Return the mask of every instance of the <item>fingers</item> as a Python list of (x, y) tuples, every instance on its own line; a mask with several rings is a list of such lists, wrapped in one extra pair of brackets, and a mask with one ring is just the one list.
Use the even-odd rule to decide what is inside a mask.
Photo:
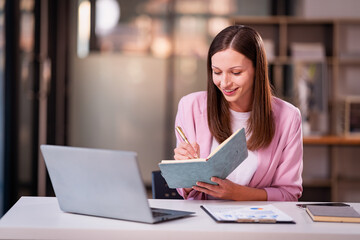
[(196, 153), (196, 158), (200, 158), (200, 149), (199, 145), (195, 142), (191, 144), (195, 153)]
[(196, 143), (190, 144), (192, 145), (185, 143), (180, 143), (178, 147), (174, 149), (174, 159), (176, 160), (180, 160), (197, 158), (198, 154), (199, 155), (196, 151), (200, 152), (199, 151), (199, 145)]
[(211, 181), (216, 183), (220, 185), (224, 185), (226, 180), (225, 178), (224, 180), (216, 177), (211, 177), (210, 181), (211, 179)]
[(228, 191), (232, 190), (227, 188), (231, 187), (229, 185), (230, 181), (226, 179), (222, 180), (222, 179), (215, 177), (211, 177), (211, 181), (218, 184), (215, 185), (203, 182), (199, 182), (195, 183), (198, 185), (192, 187), (194, 190), (202, 192), (213, 196), (219, 198), (227, 199), (231, 199), (231, 195), (233, 195)]
[(177, 160), (191, 159), (193, 158), (187, 149), (183, 147), (180, 146), (174, 149), (174, 159)]
[(211, 195), (215, 197), (216, 197), (213, 191), (210, 191), (209, 189), (198, 186), (193, 186), (193, 189), (197, 191), (202, 192), (206, 194)]
[[(199, 145), (197, 143), (187, 144), (185, 142), (185, 147), (188, 152), (190, 153), (192, 159), (193, 158), (198, 158), (198, 157), (199, 153), (198, 155), (197, 150), (195, 150), (198, 149), (199, 149)], [(195, 149), (195, 146), (197, 148)]]
[[(203, 182), (198, 182), (197, 181), (196, 186), (207, 189), (213, 191), (218, 191), (218, 190), (220, 186), (221, 185), (217, 185), (216, 183), (216, 185)], [(211, 180), (212, 182), (212, 179)]]
[(194, 186), (193, 185), (193, 189), (197, 191), (202, 192), (206, 194), (210, 195), (214, 197), (220, 197), (219, 191), (221, 190), (221, 186), (217, 185), (210, 184), (202, 182), (197, 182), (196, 184), (198, 185)]
[(180, 153), (176, 153), (175, 151), (177, 150), (174, 150), (175, 154), (174, 157), (175, 160), (182, 160), (191, 159), (191, 157), (190, 157), (186, 154)]

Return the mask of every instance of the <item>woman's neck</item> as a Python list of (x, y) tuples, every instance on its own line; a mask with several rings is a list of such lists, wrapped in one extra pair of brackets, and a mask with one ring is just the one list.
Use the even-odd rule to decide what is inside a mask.
[(239, 104), (240, 103), (229, 102), (229, 108), (234, 111), (239, 112), (250, 112), (252, 109), (252, 104), (243, 102)]

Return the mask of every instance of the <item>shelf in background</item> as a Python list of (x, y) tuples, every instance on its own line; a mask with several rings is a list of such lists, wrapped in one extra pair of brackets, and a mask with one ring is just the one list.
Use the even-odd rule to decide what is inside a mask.
[[(288, 65), (297, 63), (301, 62), (302, 63), (326, 63), (332, 66), (334, 59), (333, 57), (325, 57), (324, 59), (312, 60), (302, 60), (296, 59), (290, 56), (277, 56), (267, 62), (270, 64), (279, 65)], [(360, 60), (357, 62), (360, 63)]]
[(340, 176), (339, 175), (337, 179), (340, 183), (341, 182), (353, 183), (360, 184), (360, 178), (358, 177), (341, 176)]
[[(309, 89), (314, 88), (310, 91), (329, 105), (324, 109), (328, 109), (329, 125), (327, 136), (304, 136), (303, 142), (304, 146), (304, 157), (309, 161), (304, 161), (303, 182), (304, 190), (303, 195), (300, 200), (305, 201), (338, 201), (344, 199), (350, 199), (357, 202), (360, 198), (359, 183), (360, 177), (354, 165), (354, 172), (342, 171), (345, 167), (352, 168), (352, 162), (360, 148), (360, 132), (352, 132), (349, 136), (341, 133), (349, 132), (344, 127), (348, 117), (345, 112), (344, 100), (351, 96), (360, 96), (358, 85), (356, 81), (360, 67), (360, 50), (357, 37), (360, 32), (360, 18), (350, 19), (314, 19), (282, 16), (278, 17), (247, 17), (239, 16), (230, 20), (234, 23), (247, 25), (256, 29), (265, 41), (268, 55), (269, 75), (273, 82), (274, 88), (278, 96), (289, 102), (293, 102), (295, 81), (304, 78), (313, 81), (318, 78), (318, 85), (322, 87), (315, 91), (315, 85), (306, 87)], [(309, 120), (319, 124), (320, 118)], [(304, 44), (305, 50), (301, 48), (299, 52), (299, 44)], [(313, 63), (320, 66), (309, 67)], [(312, 58), (321, 60), (305, 60)], [(310, 76), (303, 73), (312, 74), (312, 80)], [(326, 90), (322, 84), (327, 84)], [(342, 152), (346, 152), (343, 159)], [(316, 51), (312, 52), (314, 45)], [(323, 92), (327, 94), (317, 95)], [(319, 110), (315, 107), (314, 112)], [(318, 46), (322, 44), (322, 49)]]
[(313, 179), (303, 178), (303, 186), (306, 187), (331, 187), (331, 180), (329, 179)]
[(344, 58), (340, 58), (339, 61), (340, 64), (352, 64), (356, 65), (360, 64), (360, 58), (349, 58), (351, 57), (347, 58), (343, 57)]
[(304, 137), (303, 142), (304, 144), (311, 145), (360, 145), (360, 137), (355, 137), (335, 136), (306, 136), (308, 137)]

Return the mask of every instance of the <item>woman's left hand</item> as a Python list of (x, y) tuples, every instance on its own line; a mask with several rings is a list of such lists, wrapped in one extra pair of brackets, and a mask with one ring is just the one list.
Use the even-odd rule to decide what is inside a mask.
[(229, 200), (246, 201), (267, 201), (267, 192), (263, 189), (258, 189), (236, 184), (231, 181), (227, 179), (222, 180), (222, 179), (216, 177), (212, 177), (211, 180), (219, 185), (215, 185), (202, 182), (197, 182), (197, 186), (193, 186), (193, 189), (210, 195), (217, 198)]

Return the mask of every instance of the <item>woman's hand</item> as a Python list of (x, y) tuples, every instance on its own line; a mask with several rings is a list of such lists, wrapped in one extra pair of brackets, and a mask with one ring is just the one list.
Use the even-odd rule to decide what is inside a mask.
[(202, 182), (197, 182), (197, 186), (192, 187), (194, 190), (205, 193), (217, 198), (229, 200), (244, 201), (267, 201), (267, 194), (265, 190), (261, 189), (253, 188), (236, 184), (231, 181), (226, 179), (222, 180), (222, 179), (216, 177), (212, 177), (211, 180), (219, 185), (214, 185)]
[[(181, 142), (178, 147), (174, 149), (174, 159), (177, 160), (183, 160), (197, 158), (200, 156), (200, 149), (198, 144), (196, 143), (192, 143), (191, 145), (184, 142)], [(187, 194), (193, 190), (192, 188), (184, 188), (184, 189)]]
[(178, 147), (174, 149), (174, 159), (177, 160), (181, 160), (190, 159), (199, 158), (200, 153), (200, 149), (198, 144), (196, 143), (188, 144), (184, 142), (181, 142)]

